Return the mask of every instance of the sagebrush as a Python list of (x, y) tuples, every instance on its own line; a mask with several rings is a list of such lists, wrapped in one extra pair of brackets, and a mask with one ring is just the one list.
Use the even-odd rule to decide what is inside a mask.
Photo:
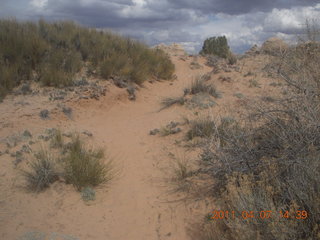
[(22, 22), (15, 20), (0, 20), (0, 98), (2, 98), (21, 82), (33, 80), (41, 82), (45, 86), (63, 87), (72, 85), (76, 74), (86, 65), (92, 74), (93, 72), (103, 78), (107, 79), (113, 76), (119, 76), (131, 82), (141, 84), (149, 78), (162, 79), (170, 79), (174, 71), (174, 66), (167, 55), (162, 51), (158, 49), (150, 49), (143, 43), (119, 36), (113, 33), (95, 29), (87, 28), (78, 25), (73, 22), (66, 21), (50, 23), (43, 20), (36, 22)]
[[(204, 220), (196, 231), (199, 235), (194, 239), (229, 239), (263, 239), (319, 239), (320, 218), (318, 213), (320, 209), (320, 189), (319, 185), (320, 177), (320, 115), (319, 66), (320, 46), (318, 42), (309, 41), (300, 43), (296, 46), (290, 48), (284, 55), (273, 58), (274, 70), (284, 81), (287, 95), (280, 97), (275, 101), (266, 101), (252, 104), (248, 116), (240, 121), (222, 120), (216, 124), (216, 131), (202, 148), (200, 172), (212, 181), (206, 187), (207, 192), (214, 200), (218, 210), (233, 210), (238, 217), (231, 220)], [(256, 217), (245, 220), (241, 217), (242, 211), (254, 211)], [(272, 212), (272, 217), (267, 219), (259, 219), (259, 212), (268, 210)], [(288, 219), (279, 213), (286, 213), (292, 218)], [(302, 210), (308, 214), (301, 215)]]

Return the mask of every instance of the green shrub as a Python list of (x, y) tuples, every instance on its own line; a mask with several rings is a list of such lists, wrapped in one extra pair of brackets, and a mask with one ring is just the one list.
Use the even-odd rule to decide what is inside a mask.
[(101, 149), (97, 150), (87, 149), (85, 147), (78, 136), (75, 136), (72, 141), (68, 148), (68, 153), (64, 160), (65, 164), (65, 171), (66, 179), (67, 183), (73, 184), (77, 190), (81, 191), (84, 187), (94, 187), (106, 183), (112, 179), (112, 167), (110, 161), (105, 164), (101, 161), (104, 159), (104, 154)]
[(227, 57), (230, 56), (230, 49), (227, 40), (228, 39), (224, 36), (221, 36), (217, 37), (213, 37), (207, 38), (204, 42), (202, 49), (200, 52), (200, 54), (205, 55), (215, 55), (219, 57), (225, 58), (229, 58)]
[[(159, 50), (150, 49), (142, 43), (121, 37), (113, 33), (81, 27), (72, 22), (65, 21), (52, 23), (48, 23), (41, 19), (38, 23), (28, 22), (21, 22), (14, 20), (0, 20), (0, 98), (2, 98), (22, 81), (39, 80), (43, 85), (47, 86), (62, 87), (72, 85), (75, 74), (79, 72), (84, 65), (89, 66), (91, 71), (96, 73), (107, 80), (112, 76), (124, 77), (129, 81), (139, 84), (141, 84), (149, 78), (164, 79), (170, 79), (174, 71), (174, 66), (169, 57), (163, 51)], [(38, 76), (38, 79), (32, 79), (33, 76)]]

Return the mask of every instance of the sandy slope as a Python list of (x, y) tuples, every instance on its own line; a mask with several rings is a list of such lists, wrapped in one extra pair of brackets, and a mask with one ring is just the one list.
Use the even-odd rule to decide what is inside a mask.
[[(163, 97), (180, 96), (183, 90), (197, 74), (211, 72), (210, 68), (205, 66), (198, 70), (192, 70), (188, 67), (193, 58), (182, 61), (179, 56), (172, 56), (173, 60), (176, 65), (176, 71), (177, 79), (172, 82), (166, 82), (148, 83), (139, 91), (137, 100), (133, 103), (128, 100), (125, 90), (110, 86), (106, 96), (97, 101), (93, 100), (85, 100), (67, 103), (74, 109), (74, 120), (69, 120), (63, 116), (57, 114), (50, 120), (44, 121), (39, 119), (38, 112), (46, 103), (49, 108), (50, 103), (46, 102), (46, 97), (34, 97), (31, 106), (17, 107), (12, 103), (18, 100), (9, 99), (0, 105), (0, 136), (4, 137), (28, 128), (35, 135), (48, 127), (59, 127), (64, 130), (72, 130), (81, 131), (85, 129), (94, 133), (90, 143), (104, 147), (108, 155), (113, 158), (117, 168), (120, 172), (115, 180), (107, 187), (97, 189), (97, 200), (88, 206), (81, 199), (80, 195), (73, 188), (62, 183), (56, 183), (48, 190), (39, 194), (26, 193), (21, 187), (22, 180), (18, 170), (13, 168), (12, 160), (7, 154), (0, 156), (0, 239), (14, 239), (26, 232), (34, 230), (48, 233), (57, 232), (75, 236), (82, 240), (122, 240), (126, 239), (137, 240), (146, 239), (150, 240), (169, 239), (184, 240), (188, 238), (185, 227), (191, 220), (198, 207), (197, 203), (186, 205), (180, 202), (172, 203), (166, 202), (179, 197), (168, 193), (168, 187), (164, 180), (168, 176), (168, 172), (163, 170), (163, 166), (168, 166), (170, 159), (168, 155), (169, 151), (179, 152), (184, 151), (173, 145), (175, 139), (181, 137), (183, 133), (170, 137), (149, 136), (149, 130), (165, 125), (171, 121), (179, 121), (183, 115), (187, 115), (191, 113), (184, 107), (174, 106), (159, 112), (160, 101)], [(223, 93), (223, 98), (218, 101), (218, 105), (211, 112), (215, 114), (223, 114), (224, 110), (231, 108), (240, 112), (239, 106), (244, 103), (232, 95), (239, 92), (253, 95), (273, 91), (265, 81), (260, 89), (248, 89), (248, 81), (240, 73), (225, 73), (234, 80), (230, 83), (218, 81), (219, 75), (215, 76), (213, 80), (218, 87)], [(199, 59), (200, 63), (204, 64), (204, 59)]]

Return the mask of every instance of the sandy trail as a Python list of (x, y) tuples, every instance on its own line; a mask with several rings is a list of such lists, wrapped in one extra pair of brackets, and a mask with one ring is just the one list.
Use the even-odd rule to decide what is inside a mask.
[[(179, 96), (197, 74), (209, 72), (211, 68), (205, 67), (199, 70), (191, 70), (189, 66), (191, 58), (186, 61), (179, 61), (177, 57), (172, 57), (176, 67), (177, 80), (170, 82), (147, 83), (138, 93), (138, 99), (134, 102), (127, 101), (127, 94), (111, 99), (108, 95), (95, 104), (83, 103), (74, 106), (76, 114), (74, 121), (54, 121), (50, 123), (41, 123), (33, 118), (29, 123), (21, 120), (20, 126), (17, 122), (14, 127), (28, 128), (35, 131), (42, 127), (59, 127), (69, 130), (87, 129), (93, 133), (93, 143), (106, 148), (107, 155), (111, 156), (120, 172), (116, 179), (106, 188), (97, 189), (97, 199), (89, 206), (85, 205), (78, 194), (72, 187), (59, 183), (54, 184), (50, 189), (37, 195), (24, 192), (17, 188), (15, 182), (19, 177), (8, 161), (1, 162), (1, 169), (13, 169), (0, 172), (2, 182), (1, 191), (7, 191), (9, 195), (3, 197), (1, 204), (4, 210), (0, 224), (0, 239), (15, 239), (23, 233), (28, 231), (35, 230), (45, 232), (56, 232), (73, 235), (82, 240), (122, 240), (126, 239), (137, 240), (146, 239), (150, 240), (169, 239), (184, 240), (188, 239), (185, 228), (191, 212), (185, 206), (165, 202), (168, 197), (166, 188), (161, 179), (167, 176), (158, 167), (164, 162), (169, 161), (163, 148), (170, 142), (162, 137), (148, 135), (150, 130), (165, 125), (171, 121), (177, 121), (186, 110), (176, 106), (159, 112), (160, 100), (164, 97)], [(121, 90), (112, 89), (116, 92)]]
[(181, 95), (183, 90), (199, 72), (187, 70), (186, 63), (175, 61), (178, 79), (172, 83), (168, 82), (149, 84), (139, 92), (139, 96), (137, 102), (117, 102), (109, 111), (103, 111), (104, 107), (108, 102), (101, 104), (98, 110), (88, 118), (87, 112), (83, 112), (76, 124), (92, 131), (99, 142), (103, 142), (107, 147), (107, 151), (121, 165), (121, 174), (103, 198), (104, 202), (96, 206), (95, 214), (106, 214), (107, 218), (102, 224), (106, 227), (108, 236), (112, 239), (187, 239), (185, 232), (185, 221), (188, 216), (186, 209), (165, 202), (165, 189), (159, 187), (163, 173), (157, 167), (159, 161), (168, 161), (163, 153), (164, 141), (148, 134), (151, 129), (163, 126), (173, 120), (179, 120), (181, 113), (175, 107), (159, 112), (160, 100), (165, 97)]

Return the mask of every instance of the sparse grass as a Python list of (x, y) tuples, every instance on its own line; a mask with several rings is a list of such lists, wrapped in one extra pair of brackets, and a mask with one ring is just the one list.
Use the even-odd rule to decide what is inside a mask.
[(72, 85), (76, 74), (86, 65), (90, 72), (94, 71), (103, 78), (107, 79), (113, 76), (119, 76), (125, 78), (134, 83), (141, 84), (149, 78), (164, 79), (170, 79), (174, 71), (174, 66), (167, 55), (162, 51), (158, 49), (151, 49), (139, 42), (125, 38), (109, 32), (86, 28), (80, 26), (72, 22), (65, 21), (59, 22), (49, 23), (42, 20), (36, 23), (30, 22), (22, 22), (15, 20), (0, 20), (0, 99), (23, 81), (29, 81), (33, 80), (41, 82), (45, 86), (63, 87)]
[(188, 161), (184, 158), (180, 159), (181, 158), (176, 158), (174, 161), (174, 165), (173, 169), (174, 173), (174, 180), (177, 181), (181, 181), (193, 175), (193, 170), (192, 172), (191, 167)]
[(54, 148), (63, 148), (64, 146), (64, 140), (61, 130), (57, 129), (59, 130), (54, 131), (53, 134), (53, 135), (51, 139), (50, 146)]
[(261, 84), (256, 80), (254, 79), (250, 79), (249, 82), (249, 87), (251, 88), (256, 87), (257, 88), (261, 88)]
[(103, 163), (104, 155), (102, 149), (95, 150), (87, 149), (81, 141), (79, 136), (74, 136), (72, 141), (69, 147), (67, 156), (64, 158), (66, 179), (67, 183), (73, 184), (77, 190), (81, 191), (84, 187), (94, 187), (109, 182), (113, 178), (112, 163), (110, 160), (106, 163)]
[(190, 94), (194, 95), (200, 93), (207, 93), (212, 96), (219, 99), (220, 95), (212, 84), (207, 84), (205, 78), (202, 78), (202, 76), (199, 77), (197, 77), (192, 83), (189, 89), (185, 89), (185, 94)]
[(214, 121), (208, 117), (201, 117), (196, 120), (192, 121), (191, 122), (190, 130), (187, 132), (186, 137), (189, 140), (191, 140), (196, 137), (206, 138), (211, 137), (216, 134), (216, 126)]
[(183, 105), (185, 102), (185, 100), (183, 96), (179, 97), (171, 97), (165, 98), (161, 101), (161, 105), (164, 106), (160, 109), (162, 110), (166, 108), (168, 108), (176, 104)]
[(171, 135), (171, 129), (167, 127), (161, 127), (160, 130), (160, 136), (164, 137), (165, 136)]
[(244, 94), (240, 93), (235, 93), (234, 96), (240, 99), (244, 98)]
[(192, 190), (195, 186), (193, 183), (192, 179), (197, 176), (196, 175), (196, 171), (195, 173), (192, 163), (191, 165), (191, 159), (187, 158), (185, 154), (179, 154), (181, 153), (177, 152), (174, 154), (170, 152), (169, 155), (172, 160), (169, 165), (168, 173), (170, 177), (168, 179), (169, 183), (171, 186), (171, 191), (175, 193), (184, 193), (191, 192)]
[(30, 164), (30, 170), (28, 171), (24, 171), (22, 172), (27, 182), (27, 188), (32, 191), (38, 192), (42, 191), (50, 186), (50, 184), (51, 184), (59, 179), (59, 174), (56, 168), (56, 164), (54, 158), (47, 152), (43, 150), (41, 151), (35, 155), (36, 159), (33, 160)]

